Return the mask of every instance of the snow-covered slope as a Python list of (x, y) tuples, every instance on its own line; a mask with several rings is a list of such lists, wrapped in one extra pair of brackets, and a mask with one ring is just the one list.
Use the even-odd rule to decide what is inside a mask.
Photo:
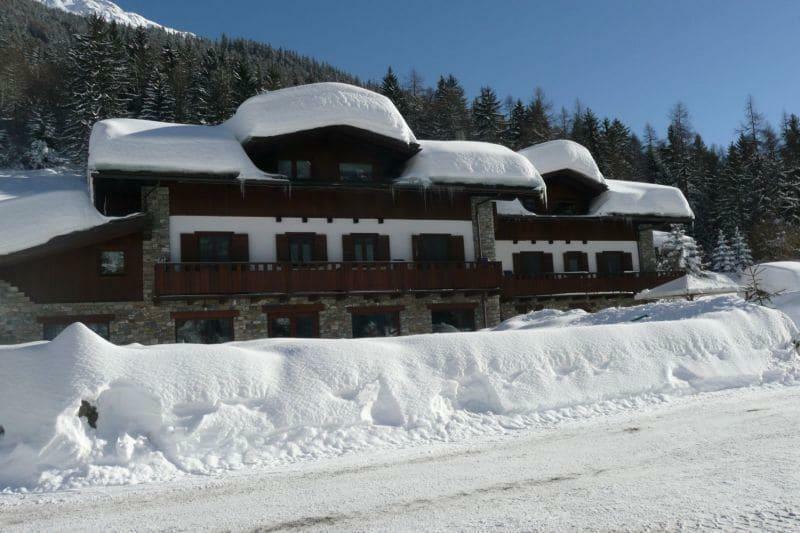
[[(315, 340), (275, 339), (217, 345), (113, 346), (81, 325), (72, 325), (53, 341), (0, 348), (0, 423), (6, 432), (0, 440), (0, 487), (30, 487), (42, 490), (90, 485), (138, 483), (196, 473), (210, 473), (258, 465), (267, 466), (379, 447), (394, 447), (488, 435), (581, 413), (610, 412), (661, 398), (663, 394), (681, 395), (775, 381), (796, 380), (798, 363), (792, 340), (798, 329), (785, 314), (725, 297), (698, 302), (660, 303), (582, 318), (579, 327), (411, 336), (393, 339)], [(96, 430), (76, 415), (83, 399), (98, 407)], [(631, 322), (630, 314), (649, 315), (649, 319)]]
[(98, 15), (110, 22), (112, 21), (129, 26), (135, 27), (158, 28), (169, 32), (190, 35), (191, 34), (163, 26), (136, 13), (126, 11), (110, 0), (36, 0), (50, 8), (58, 9), (81, 16), (88, 16), (92, 14)]

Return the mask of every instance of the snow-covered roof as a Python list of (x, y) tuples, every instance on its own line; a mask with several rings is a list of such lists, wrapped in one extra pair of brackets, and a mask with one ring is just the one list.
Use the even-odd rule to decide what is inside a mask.
[(580, 144), (570, 140), (560, 139), (533, 145), (518, 152), (531, 161), (543, 176), (558, 171), (569, 170), (576, 173), (601, 186), (605, 184), (605, 179), (588, 149)]
[(120, 218), (102, 216), (92, 205), (85, 176), (51, 170), (25, 171), (12, 171), (2, 170), (0, 174), (0, 256), (6, 255), (25, 250), (44, 244), (56, 237), (101, 226)]
[(594, 198), (589, 207), (590, 213), (595, 216), (626, 215), (646, 215), (676, 218), (694, 218), (693, 212), (682, 192), (678, 188), (660, 185), (638, 182), (614, 180), (606, 180), (609, 189)]
[(491, 186), (526, 187), (533, 189), (540, 189), (544, 187), (544, 183), (536, 168), (525, 158), (503, 146), (489, 143), (472, 141), (427, 141), (420, 141), (421, 150), (408, 161), (402, 175), (394, 182), (400, 184), (416, 184), (425, 186), (437, 184), (453, 184)]
[(264, 173), (254, 165), (232, 132), (224, 126), (210, 126), (175, 124), (133, 119), (109, 119), (95, 123), (90, 140), (88, 167), (90, 171), (151, 172), (165, 174), (177, 174), (232, 175), (244, 180), (266, 180), (282, 178)]
[(328, 82), (304, 85), (268, 92), (252, 97), (240, 105), (235, 114), (226, 124), (241, 142), (260, 137), (267, 138), (329, 126), (349, 126), (369, 131), (410, 145), (416, 143), (415, 136), (395, 106), (387, 97), (372, 91), (348, 84)]
[(712, 272), (705, 272), (703, 276), (699, 276), (688, 274), (682, 277), (668, 282), (651, 289), (642, 291), (633, 297), (637, 300), (654, 300), (664, 298), (725, 294), (738, 292), (741, 288), (739, 284), (729, 277), (723, 274)]
[(752, 274), (748, 270), (752, 269), (755, 273), (759, 288), (770, 293), (778, 293), (785, 292), (787, 293), (800, 291), (800, 261), (778, 261), (774, 262), (761, 263), (749, 268), (742, 277), (742, 281), (746, 283), (752, 278)]

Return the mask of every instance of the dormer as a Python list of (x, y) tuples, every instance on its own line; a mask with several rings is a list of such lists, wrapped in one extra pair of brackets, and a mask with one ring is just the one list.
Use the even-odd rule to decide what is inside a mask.
[(280, 174), (298, 183), (337, 183), (359, 185), (381, 182), (387, 183), (400, 174), (406, 161), (420, 149), (416, 139), (403, 118), (389, 99), (375, 92), (351, 85), (336, 83), (319, 83), (289, 88), (259, 95), (245, 101), (226, 125), (242, 144), (247, 154), (258, 168), (270, 174)]

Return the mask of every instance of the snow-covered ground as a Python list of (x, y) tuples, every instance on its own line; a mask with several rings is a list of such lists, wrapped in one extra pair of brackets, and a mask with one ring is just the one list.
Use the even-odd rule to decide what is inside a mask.
[(262, 470), (187, 478), (175, 482), (121, 487), (96, 487), (47, 495), (0, 495), (0, 529), (6, 531), (195, 530), (272, 531), (301, 530), (421, 531), (426, 530), (653, 530), (706, 529), (768, 531), (787, 531), (800, 529), (800, 407), (800, 387), (775, 386), (728, 390), (672, 400), (666, 404), (534, 430), (508, 428), (505, 435), (398, 450), (373, 452)]
[[(265, 340), (214, 346), (112, 346), (77, 324), (52, 342), (0, 348), (0, 421), (6, 433), (0, 440), (0, 528), (40, 529), (286, 529), (309, 527), (340, 529), (562, 528), (797, 527), (798, 459), (800, 362), (794, 345), (799, 330), (785, 314), (728, 296), (659, 303), (595, 313), (543, 311), (515, 318), (492, 331), (362, 340)], [(98, 407), (97, 429), (75, 415), (82, 399)]]

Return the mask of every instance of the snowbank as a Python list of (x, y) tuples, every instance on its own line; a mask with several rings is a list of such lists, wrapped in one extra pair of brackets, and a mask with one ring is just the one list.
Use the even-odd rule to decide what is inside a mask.
[(703, 276), (689, 274), (650, 289), (644, 290), (634, 296), (635, 300), (654, 300), (663, 298), (697, 296), (738, 293), (741, 289), (740, 284), (724, 274), (713, 272), (705, 272)]
[(14, 171), (2, 170), (0, 174), (0, 256), (31, 248), (46, 243), (55, 237), (96, 227), (118, 219), (101, 215), (94, 207), (89, 197), (86, 178), (77, 174), (54, 170), (42, 170)]
[(608, 189), (593, 200), (588, 211), (594, 216), (631, 215), (648, 215), (692, 219), (694, 215), (684, 195), (678, 188), (647, 183), (615, 180), (606, 180)]
[[(800, 261), (779, 261), (775, 262), (761, 263), (751, 267), (756, 274), (756, 278), (760, 288), (770, 293), (788, 293), (800, 291)], [(751, 280), (752, 273), (745, 273), (741, 278), (742, 283), (746, 283)]]
[(243, 180), (267, 180), (272, 179), (286, 181), (281, 178), (264, 173), (255, 166), (231, 131), (224, 126), (208, 126), (175, 124), (133, 119), (109, 119), (95, 123), (90, 140), (88, 167), (90, 171), (148, 172), (179, 175), (190, 174), (233, 176)]
[(425, 186), (433, 184), (455, 184), (491, 186), (528, 187), (532, 189), (544, 188), (544, 184), (536, 168), (525, 158), (503, 146), (490, 143), (471, 141), (420, 141), (421, 151), (409, 160), (400, 178), (394, 181), (398, 184), (417, 184)]
[(362, 129), (409, 144), (417, 143), (413, 133), (392, 102), (386, 97), (375, 92), (348, 84), (326, 82), (298, 86), (267, 92), (250, 98), (240, 105), (235, 114), (226, 124), (242, 142), (259, 137), (271, 137), (330, 126), (350, 126)]
[[(113, 346), (77, 323), (52, 341), (0, 348), (0, 422), (6, 433), (0, 440), (0, 487), (46, 490), (88, 485), (133, 483), (171, 478), (188, 473), (208, 473), (254, 465), (266, 466), (379, 446), (402, 446), (524, 427), (546, 410), (575, 408), (579, 413), (599, 412), (618, 402), (627, 406), (643, 395), (678, 394), (789, 379), (797, 363), (791, 342), (797, 328), (783, 313), (719, 297), (702, 303), (654, 304), (619, 311), (621, 316), (598, 313), (598, 321), (579, 317), (581, 327), (428, 335), (389, 339), (333, 340), (266, 340), (218, 345)], [(99, 414), (96, 431), (76, 415), (83, 399), (97, 406)], [(652, 318), (629, 323), (631, 314), (648, 315)]]
[(534, 145), (519, 151), (520, 154), (530, 160), (542, 175), (565, 170), (570, 170), (600, 185), (605, 185), (605, 180), (589, 150), (582, 145), (573, 141), (560, 139)]

